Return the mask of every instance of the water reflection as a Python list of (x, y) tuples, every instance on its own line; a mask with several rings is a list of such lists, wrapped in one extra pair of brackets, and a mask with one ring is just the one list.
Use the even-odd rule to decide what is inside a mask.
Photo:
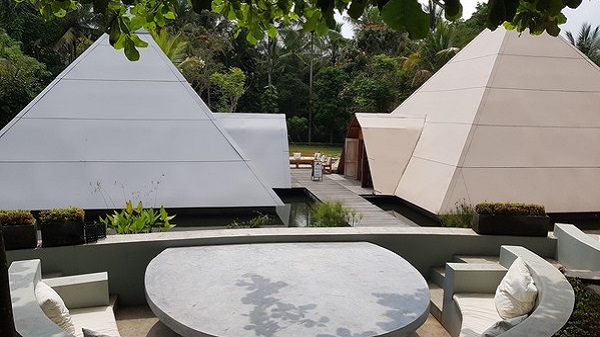
[(290, 227), (305, 227), (311, 223), (313, 207), (313, 202), (309, 197), (300, 195), (296, 195), (292, 196), (285, 196), (281, 198), (285, 205), (277, 208), (277, 213), (285, 226)]

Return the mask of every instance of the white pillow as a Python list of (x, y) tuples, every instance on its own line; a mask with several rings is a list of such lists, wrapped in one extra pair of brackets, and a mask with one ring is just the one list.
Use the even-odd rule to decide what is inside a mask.
[(498, 314), (504, 319), (508, 319), (527, 314), (531, 312), (534, 307), (537, 295), (537, 290), (528, 268), (522, 259), (519, 256), (513, 263), (500, 283), (496, 291), (495, 298), (495, 304)]
[(74, 325), (72, 321), (71, 316), (62, 299), (56, 292), (56, 291), (40, 280), (35, 287), (35, 295), (38, 303), (45, 315), (56, 324), (64, 330), (74, 335), (76, 334)]

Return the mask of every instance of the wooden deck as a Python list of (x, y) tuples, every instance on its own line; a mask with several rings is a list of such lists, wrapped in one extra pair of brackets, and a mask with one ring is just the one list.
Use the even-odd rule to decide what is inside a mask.
[(321, 201), (329, 200), (342, 202), (345, 207), (351, 208), (364, 215), (364, 217), (356, 227), (416, 226), (418, 225), (408, 219), (401, 220), (388, 213), (361, 197), (361, 195), (373, 195), (373, 190), (360, 187), (360, 182), (354, 180), (346, 179), (342, 176), (336, 174), (324, 175), (322, 181), (315, 181), (311, 180), (311, 169), (295, 169), (291, 171), (292, 187), (302, 187), (307, 189)]

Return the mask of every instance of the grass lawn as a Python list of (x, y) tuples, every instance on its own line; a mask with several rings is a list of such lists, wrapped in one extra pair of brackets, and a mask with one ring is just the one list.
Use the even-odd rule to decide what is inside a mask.
[(306, 153), (312, 154), (318, 151), (330, 155), (335, 158), (340, 158), (343, 147), (342, 145), (333, 145), (325, 144), (327, 145), (317, 144), (289, 144), (290, 153), (294, 152), (298, 152), (300, 151)]

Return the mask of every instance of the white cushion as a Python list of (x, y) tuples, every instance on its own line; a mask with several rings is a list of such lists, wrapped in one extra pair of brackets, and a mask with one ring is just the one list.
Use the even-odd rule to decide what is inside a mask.
[(74, 325), (77, 332), (75, 336), (82, 337), (83, 335), (83, 328), (89, 329), (101, 334), (116, 337), (120, 337), (113, 311), (112, 306), (99, 306), (95, 307), (70, 309)]
[(495, 298), (495, 305), (499, 315), (504, 319), (512, 318), (530, 313), (534, 307), (537, 295), (537, 289), (532, 278), (529, 270), (522, 258), (518, 257), (513, 263), (500, 283), (496, 291)]
[(520, 316), (514, 318), (503, 320), (497, 322), (483, 332), (481, 337), (496, 337), (509, 330), (516, 326), (522, 322), (529, 316), (524, 315)]
[(452, 296), (462, 315), (462, 322), (461, 326), (460, 337), (480, 337), (483, 332), (493, 324), (501, 319), (496, 310), (494, 304), (494, 294), (490, 293), (458, 293)]
[(69, 311), (66, 307), (61, 297), (53, 289), (43, 282), (41, 281), (35, 285), (35, 295), (38, 303), (45, 315), (56, 324), (64, 330), (74, 335), (77, 334)]

